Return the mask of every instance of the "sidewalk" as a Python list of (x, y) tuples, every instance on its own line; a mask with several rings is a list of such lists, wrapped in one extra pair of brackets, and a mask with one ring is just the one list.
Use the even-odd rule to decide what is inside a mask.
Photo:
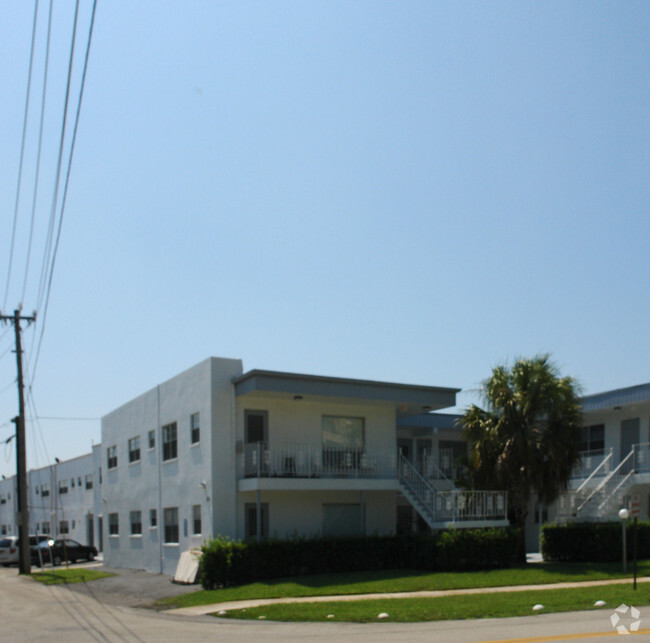
[[(190, 616), (200, 616), (218, 612), (273, 604), (292, 603), (305, 603), (386, 599), (419, 598), (433, 598), (447, 596), (539, 590), (545, 590), (609, 585), (631, 583), (631, 578), (623, 578), (610, 580), (571, 582), (545, 584), (447, 590), (370, 594), (354, 594), (322, 596), (291, 597), (243, 600), (166, 610), (165, 614), (170, 614)], [(638, 583), (650, 582), (650, 577), (637, 578)]]

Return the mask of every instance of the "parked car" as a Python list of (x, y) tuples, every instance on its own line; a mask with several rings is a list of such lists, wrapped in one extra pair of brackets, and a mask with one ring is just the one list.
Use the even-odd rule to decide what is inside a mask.
[[(11, 564), (17, 564), (19, 561), (19, 541), (18, 536), (5, 536), (0, 541), (0, 564), (7, 566)], [(29, 539), (30, 549), (34, 547), (39, 543), (48, 540), (49, 536), (42, 534), (36, 534), (34, 535), (29, 535)]]
[(17, 536), (5, 536), (0, 541), (0, 564), (7, 567), (11, 564), (18, 563), (18, 540)]
[(98, 555), (98, 550), (93, 546), (83, 545), (72, 539), (67, 538), (63, 539), (48, 540), (41, 542), (36, 546), (31, 548), (31, 556), (32, 564), (39, 565), (53, 562), (54, 565), (58, 565), (66, 561), (73, 563), (82, 560), (92, 561)]

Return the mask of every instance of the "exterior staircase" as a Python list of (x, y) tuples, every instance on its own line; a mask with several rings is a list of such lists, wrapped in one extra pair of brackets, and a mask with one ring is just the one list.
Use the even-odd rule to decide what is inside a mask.
[(431, 529), (444, 529), (452, 526), (459, 527), (502, 526), (508, 525), (507, 514), (507, 493), (503, 491), (468, 491), (456, 489), (446, 477), (445, 489), (435, 489), (430, 482), (401, 452), (399, 456), (398, 475), (401, 492)]
[(613, 454), (611, 450), (575, 490), (566, 495), (560, 505), (560, 515), (567, 518), (589, 521), (601, 521), (614, 518), (618, 510), (623, 503), (625, 495), (634, 483), (639, 464), (643, 459), (643, 450), (639, 448), (646, 445), (634, 445), (632, 449), (615, 468), (612, 468)]

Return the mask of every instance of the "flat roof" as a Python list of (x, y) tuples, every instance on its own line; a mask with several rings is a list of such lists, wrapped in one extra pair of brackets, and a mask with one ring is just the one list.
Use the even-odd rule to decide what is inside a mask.
[(260, 370), (251, 370), (233, 380), (236, 396), (251, 395), (272, 395), (296, 399), (307, 398), (317, 399), (340, 398), (363, 401), (382, 401), (406, 407), (402, 411), (410, 413), (422, 412), (422, 409), (431, 410), (454, 406), (456, 394), (460, 389), (445, 387), (437, 387), (312, 375)]
[(623, 388), (585, 396), (581, 398), (583, 412), (587, 412), (606, 409), (642, 402), (650, 400), (650, 383)]

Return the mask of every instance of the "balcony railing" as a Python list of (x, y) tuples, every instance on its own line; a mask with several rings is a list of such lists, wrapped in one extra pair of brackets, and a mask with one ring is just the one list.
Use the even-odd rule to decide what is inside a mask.
[(595, 477), (603, 477), (609, 474), (612, 469), (612, 459), (610, 456), (612, 449), (602, 449), (583, 451), (580, 454), (581, 459), (579, 464), (572, 471), (572, 479), (590, 478), (593, 474)]
[(450, 521), (456, 522), (478, 520), (503, 520), (507, 518), (507, 491), (466, 491), (456, 490), (437, 492), (435, 500), (435, 512), (438, 519), (445, 522)]
[(244, 445), (239, 472), (240, 477), (313, 478), (382, 478), (389, 479), (397, 477), (397, 449), (368, 448), (364, 449), (327, 448), (320, 445), (290, 444), (276, 444), (264, 442)]

